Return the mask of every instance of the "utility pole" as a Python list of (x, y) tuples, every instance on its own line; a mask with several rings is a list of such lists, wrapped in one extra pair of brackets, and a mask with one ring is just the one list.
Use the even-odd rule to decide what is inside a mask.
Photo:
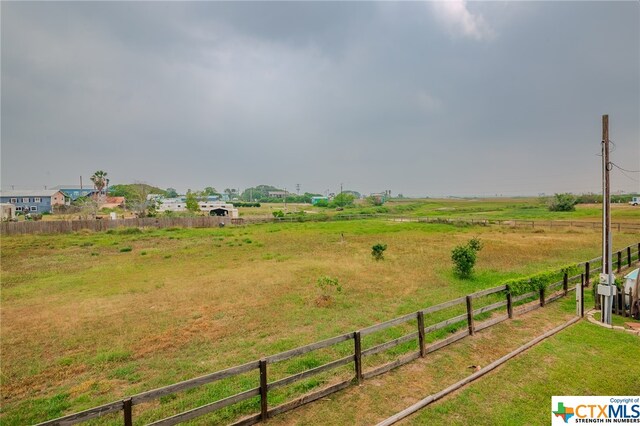
[(600, 284), (598, 287), (598, 295), (603, 296), (601, 321), (606, 324), (611, 324), (612, 307), (616, 289), (614, 282), (615, 278), (612, 271), (612, 245), (611, 228), (610, 205), (610, 174), (611, 164), (609, 158), (609, 130), (608, 115), (603, 115), (602, 118), (602, 188), (603, 192), (602, 239), (602, 272), (600, 275)]
[(297, 182), (296, 187), (297, 195), (299, 195), (300, 191), (300, 184), (298, 183)]
[(342, 194), (343, 190), (343, 183), (341, 183), (340, 186), (340, 194)]

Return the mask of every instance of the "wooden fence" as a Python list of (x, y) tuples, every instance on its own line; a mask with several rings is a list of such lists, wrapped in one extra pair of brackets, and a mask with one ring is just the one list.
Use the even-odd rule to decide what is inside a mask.
[(98, 220), (44, 221), (4, 222), (0, 223), (0, 231), (2, 235), (41, 234), (48, 234), (69, 233), (83, 230), (102, 231), (124, 227), (145, 227), (168, 228), (174, 227), (197, 228), (208, 228), (234, 224), (241, 224), (243, 219), (233, 219), (229, 217), (215, 216), (197, 216), (193, 217), (184, 217), (132, 218), (111, 220), (107, 219)]
[[(93, 231), (103, 231), (123, 227), (146, 227), (167, 228), (171, 227), (202, 228), (218, 227), (222, 224), (227, 225), (241, 225), (263, 223), (351, 220), (355, 220), (379, 218), (397, 222), (439, 223), (448, 224), (493, 225), (540, 229), (557, 229), (569, 227), (595, 229), (601, 229), (601, 222), (575, 221), (554, 221), (517, 220), (513, 219), (508, 220), (468, 218), (422, 217), (404, 217), (388, 215), (358, 214), (342, 214), (331, 216), (310, 214), (305, 216), (293, 215), (277, 218), (267, 216), (263, 217), (235, 218), (211, 216), (138, 218), (110, 220), (106, 219), (101, 220), (43, 221), (5, 222), (0, 223), (0, 234), (7, 235), (72, 233), (85, 229)], [(612, 223), (612, 230), (640, 231), (640, 223), (622, 223)]]
[[(480, 291), (416, 311), (388, 321), (283, 352), (241, 365), (175, 384), (141, 393), (107, 404), (57, 419), (44, 422), (39, 425), (70, 425), (89, 420), (110, 413), (121, 411), (124, 426), (132, 426), (133, 406), (157, 399), (164, 396), (253, 371), (259, 376), (259, 386), (152, 423), (154, 425), (174, 425), (258, 396), (260, 400), (260, 411), (232, 424), (237, 425), (251, 425), (315, 400), (391, 370), (501, 322), (542, 307), (565, 296), (570, 292), (588, 285), (590, 276), (596, 273), (597, 268), (591, 270), (591, 265), (602, 260), (597, 258), (579, 264), (586, 272), (570, 277), (565, 273), (562, 280), (539, 290), (515, 296), (506, 285)], [(353, 377), (330, 385), (325, 388), (274, 407), (269, 407), (267, 394), (271, 391), (346, 365), (352, 365)], [(269, 380), (269, 367), (283, 361), (348, 341), (352, 343), (352, 353), (322, 365), (273, 381)], [(366, 370), (363, 363), (367, 357), (385, 352), (407, 342), (417, 342), (417, 350), (401, 356), (391, 362)], [(397, 338), (365, 348), (363, 337), (398, 326), (413, 327), (409, 324), (415, 324), (415, 329)], [(463, 313), (445, 319), (428, 321), (425, 316), (446, 310), (459, 306)], [(446, 329), (453, 333), (442, 339), (428, 343), (427, 335)], [(640, 255), (640, 243), (637, 243), (638, 252), (631, 255), (633, 245), (620, 251), (628, 254), (629, 263)], [(576, 282), (582, 281), (583, 285), (571, 286)]]
[[(466, 224), (477, 225), (495, 225), (539, 229), (555, 229), (573, 227), (577, 228), (598, 229), (602, 229), (602, 223), (597, 221), (577, 221), (555, 220), (534, 220), (512, 219), (495, 219), (473, 218), (432, 217), (409, 217), (389, 216), (389, 219), (394, 221), (409, 222), (432, 223)], [(636, 230), (640, 231), (640, 223), (630, 222), (617, 222), (611, 224), (611, 229), (619, 231), (626, 230)]]

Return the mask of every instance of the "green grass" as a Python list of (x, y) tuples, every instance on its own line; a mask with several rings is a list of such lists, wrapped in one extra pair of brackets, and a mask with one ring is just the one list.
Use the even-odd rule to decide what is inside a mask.
[(551, 416), (551, 395), (640, 395), (640, 365), (637, 358), (640, 339), (636, 336), (621, 332), (609, 330), (586, 322), (580, 322), (510, 361), (496, 372), (488, 375), (442, 401), (425, 408), (404, 423), (417, 425), (432, 424), (466, 425), (472, 419), (474, 424), (484, 425), (509, 424), (517, 425), (532, 424), (549, 424)]
[[(630, 328), (625, 326), (625, 323), (636, 323), (640, 322), (640, 320), (636, 320), (632, 318), (619, 316), (621, 315), (614, 314), (611, 318), (612, 322), (611, 320), (613, 326), (618, 326), (628, 328)], [(600, 321), (601, 317), (601, 316), (600, 312), (596, 312), (594, 315), (594, 319)]]
[[(4, 400), (0, 416), (3, 425), (33, 423), (118, 399), (122, 397), (205, 374), (364, 327), (521, 276), (598, 256), (599, 234), (591, 230), (538, 231), (503, 228), (361, 220), (357, 221), (288, 223), (209, 229), (124, 230), (116, 232), (3, 237), (0, 256), (2, 276), (0, 299), (2, 373), (0, 379)], [(138, 410), (135, 417), (147, 423), (195, 406), (203, 400), (221, 398), (255, 386), (255, 374), (234, 380), (223, 381)], [(467, 281), (453, 276), (449, 256), (452, 247), (478, 235), (486, 246), (479, 254), (475, 274)], [(351, 341), (325, 351), (272, 366), (269, 373), (275, 380), (347, 354), (352, 350)], [(326, 275), (337, 278), (343, 288), (330, 307), (316, 307), (318, 277)], [(272, 397), (277, 403), (349, 372), (347, 368), (285, 389)], [(227, 421), (256, 406), (255, 399), (203, 419), (204, 424)], [(614, 247), (623, 247), (637, 240), (637, 233), (614, 233)], [(371, 245), (380, 242), (388, 245), (383, 262), (371, 258)], [(398, 335), (401, 329), (372, 336), (367, 345)], [(118, 419), (97, 420), (98, 424), (112, 424)], [(127, 246), (133, 253), (119, 251)]]

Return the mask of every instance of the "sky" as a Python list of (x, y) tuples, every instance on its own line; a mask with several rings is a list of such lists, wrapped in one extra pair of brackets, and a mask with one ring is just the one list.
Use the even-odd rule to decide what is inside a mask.
[(85, 183), (96, 170), (107, 171), (111, 184), (141, 182), (182, 192), (212, 186), (219, 190), (267, 184), (293, 191), (322, 193), (350, 189), (365, 193), (386, 191), (407, 196), (506, 196), (564, 192), (600, 192), (602, 115), (609, 114), (612, 161), (627, 172), (613, 167), (612, 191), (640, 191), (640, 37), (640, 2), (617, 2), (470, 2), (458, 0), (441, 2), (8, 2), (1, 3), (1, 189), (38, 188)]

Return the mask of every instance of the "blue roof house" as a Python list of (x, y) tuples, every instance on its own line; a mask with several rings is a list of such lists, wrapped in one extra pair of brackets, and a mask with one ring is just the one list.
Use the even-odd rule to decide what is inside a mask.
[(50, 189), (57, 190), (62, 192), (73, 201), (77, 200), (80, 197), (85, 197), (90, 196), (96, 193), (96, 189), (90, 186), (70, 185), (59, 185), (61, 186), (56, 186)]
[(65, 205), (66, 201), (65, 195), (60, 190), (14, 190), (10, 191), (4, 191), (0, 192), (0, 203), (8, 203), (14, 205), (16, 212), (33, 213), (43, 213), (45, 212), (52, 213), (54, 205)]

